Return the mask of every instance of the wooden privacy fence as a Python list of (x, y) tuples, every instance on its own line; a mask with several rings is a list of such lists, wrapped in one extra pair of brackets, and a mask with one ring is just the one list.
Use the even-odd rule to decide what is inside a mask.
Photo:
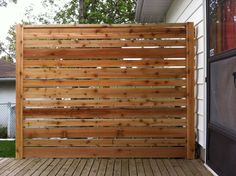
[(68, 158), (76, 157), (179, 157), (194, 158), (194, 144), (195, 140), (194, 131), (194, 31), (192, 23), (182, 24), (151, 24), (145, 25), (139, 24), (125, 25), (59, 25), (17, 26), (17, 124), (16, 153), (17, 158), (30, 157), (64, 157)]

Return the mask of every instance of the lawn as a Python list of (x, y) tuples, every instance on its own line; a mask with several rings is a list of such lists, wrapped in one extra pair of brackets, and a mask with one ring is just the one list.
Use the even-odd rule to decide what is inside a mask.
[(0, 141), (0, 157), (15, 157), (15, 141)]

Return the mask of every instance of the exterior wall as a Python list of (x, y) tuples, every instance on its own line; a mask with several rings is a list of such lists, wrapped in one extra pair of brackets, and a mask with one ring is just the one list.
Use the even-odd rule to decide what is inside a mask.
[(205, 150), (206, 146), (206, 85), (205, 81), (206, 71), (206, 35), (206, 30), (205, 6), (205, 0), (174, 0), (166, 14), (166, 22), (194, 22), (196, 29), (196, 72), (197, 88), (196, 92), (197, 100), (196, 104), (197, 104), (196, 112), (197, 118), (196, 117), (197, 139), (198, 142)]
[[(15, 81), (0, 81), (0, 128), (1, 126), (6, 127), (8, 127), (8, 129), (10, 129), (14, 131), (15, 127), (15, 125), (13, 121), (15, 121), (15, 117), (14, 112), (16, 110), (12, 109), (15, 105), (15, 95), (16, 97), (15, 90)], [(9, 128), (9, 124), (12, 127), (10, 128)], [(7, 104), (9, 103), (14, 103), (12, 104)], [(12, 123), (10, 122), (11, 120), (12, 122)]]
[(15, 95), (16, 97), (15, 90), (15, 81), (0, 81), (0, 103), (9, 103), (7, 102), (15, 103)]

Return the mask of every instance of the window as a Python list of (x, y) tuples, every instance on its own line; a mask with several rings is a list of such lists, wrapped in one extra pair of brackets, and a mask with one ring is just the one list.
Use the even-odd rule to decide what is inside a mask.
[(236, 0), (209, 0), (209, 24), (210, 52), (210, 56), (213, 56), (220, 53), (231, 49), (236, 48)]

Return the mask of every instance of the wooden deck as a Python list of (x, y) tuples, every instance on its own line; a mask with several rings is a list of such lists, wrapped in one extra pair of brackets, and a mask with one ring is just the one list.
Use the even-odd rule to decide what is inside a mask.
[(142, 176), (187, 176), (198, 175), (208, 176), (212, 175), (203, 165), (203, 163), (199, 160), (168, 159), (44, 159), (34, 158), (30, 159), (16, 160), (12, 158), (0, 158), (0, 175), (3, 176), (9, 175), (7, 176), (31, 176), (29, 175), (35, 176), (39, 175), (44, 176), (51, 176), (55, 175), (62, 176), (73, 176), (113, 176), (131, 176), (135, 175)]

